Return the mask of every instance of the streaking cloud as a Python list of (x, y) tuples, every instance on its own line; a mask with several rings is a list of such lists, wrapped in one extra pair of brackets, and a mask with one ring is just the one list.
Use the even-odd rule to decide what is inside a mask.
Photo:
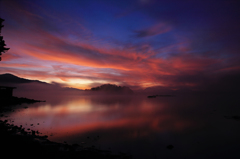
[[(225, 76), (230, 72), (239, 74), (239, 48), (237, 34), (235, 27), (240, 25), (236, 20), (240, 18), (234, 2), (220, 2), (217, 9), (210, 10), (211, 3), (190, 2), (184, 1), (179, 5), (174, 5), (177, 1), (170, 2), (146, 1), (123, 1), (119, 2), (79, 1), (27, 1), (20, 2), (16, 0), (2, 2), (3, 8), (2, 15), (5, 20), (5, 26), (2, 31), (5, 39), (11, 49), (7, 54), (3, 55), (0, 65), (0, 73), (12, 73), (21, 77), (33, 79), (39, 79), (48, 82), (57, 82), (73, 87), (86, 89), (97, 84), (110, 83), (129, 86), (133, 88), (143, 88), (156, 86), (167, 87), (175, 90), (184, 87), (192, 89), (197, 89), (216, 78)], [(223, 27), (218, 15), (222, 15), (222, 20), (226, 22)]]

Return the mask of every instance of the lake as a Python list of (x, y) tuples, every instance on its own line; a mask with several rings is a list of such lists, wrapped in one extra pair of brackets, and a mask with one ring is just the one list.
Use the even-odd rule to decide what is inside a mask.
[[(202, 95), (181, 95), (173, 97), (167, 97), (147, 98), (147, 96), (139, 95), (128, 96), (86, 95), (77, 96), (72, 94), (71, 96), (57, 97), (50, 101), (32, 104), (24, 104), (17, 107), (14, 112), (5, 113), (6, 117), (0, 117), (1, 121), (7, 119), (11, 123), (18, 126), (22, 125), (26, 130), (28, 129), (38, 131), (44, 135), (48, 135), (49, 140), (58, 142), (72, 144), (76, 143), (87, 147), (93, 146), (99, 149), (109, 150), (115, 153), (123, 152), (131, 155), (135, 158), (197, 158), (229, 158), (240, 157), (239, 151), (240, 143), (240, 122), (239, 118), (240, 112), (240, 100), (237, 95), (233, 96), (217, 95), (212, 96)], [(166, 147), (170, 145), (174, 145), (172, 149)]]

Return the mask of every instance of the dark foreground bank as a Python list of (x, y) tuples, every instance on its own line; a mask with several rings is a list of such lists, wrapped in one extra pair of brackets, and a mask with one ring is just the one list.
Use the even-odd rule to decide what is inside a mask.
[[(0, 121), (0, 158), (17, 158), (21, 157), (26, 158), (58, 158), (63, 159), (67, 158), (92, 159), (127, 159), (132, 157), (130, 155), (122, 154), (112, 154), (111, 151), (105, 150), (100, 150), (93, 147), (84, 147), (80, 145), (75, 144), (71, 145), (60, 143), (52, 142), (47, 139), (47, 136), (42, 136), (38, 134), (40, 133), (35, 131), (29, 132), (25, 131), (24, 128), (8, 124), (8, 121)], [(26, 99), (27, 98), (21, 99), (16, 97), (10, 102), (6, 102), (10, 100), (1, 100), (0, 115), (3, 116), (5, 112), (14, 110), (14, 104), (24, 103), (23, 100), (27, 103), (36, 102), (41, 102), (36, 100)]]
[(10, 106), (19, 105), (24, 103), (33, 104), (31, 103), (42, 102), (46, 102), (44, 101), (31, 99), (25, 98), (20, 97), (22, 98), (11, 96), (13, 97), (3, 98), (0, 97), (0, 105), (1, 107)]

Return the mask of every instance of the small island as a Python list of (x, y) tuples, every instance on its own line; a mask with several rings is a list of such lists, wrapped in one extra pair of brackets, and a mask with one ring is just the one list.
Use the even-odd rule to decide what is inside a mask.
[(148, 98), (152, 98), (161, 97), (174, 97), (174, 95), (150, 95), (152, 96), (148, 96)]
[(102, 93), (121, 94), (132, 94), (134, 93), (129, 87), (125, 86), (119, 86), (112, 84), (106, 84), (96, 87), (94, 87), (90, 89), (86, 89), (85, 91), (98, 92)]

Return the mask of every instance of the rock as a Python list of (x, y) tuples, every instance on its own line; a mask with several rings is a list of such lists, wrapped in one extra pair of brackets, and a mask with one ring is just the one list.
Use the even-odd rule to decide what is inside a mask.
[(172, 149), (175, 147), (172, 145), (168, 145), (166, 148), (171, 150)]
[(36, 136), (35, 135), (35, 131), (32, 130), (32, 135)]

